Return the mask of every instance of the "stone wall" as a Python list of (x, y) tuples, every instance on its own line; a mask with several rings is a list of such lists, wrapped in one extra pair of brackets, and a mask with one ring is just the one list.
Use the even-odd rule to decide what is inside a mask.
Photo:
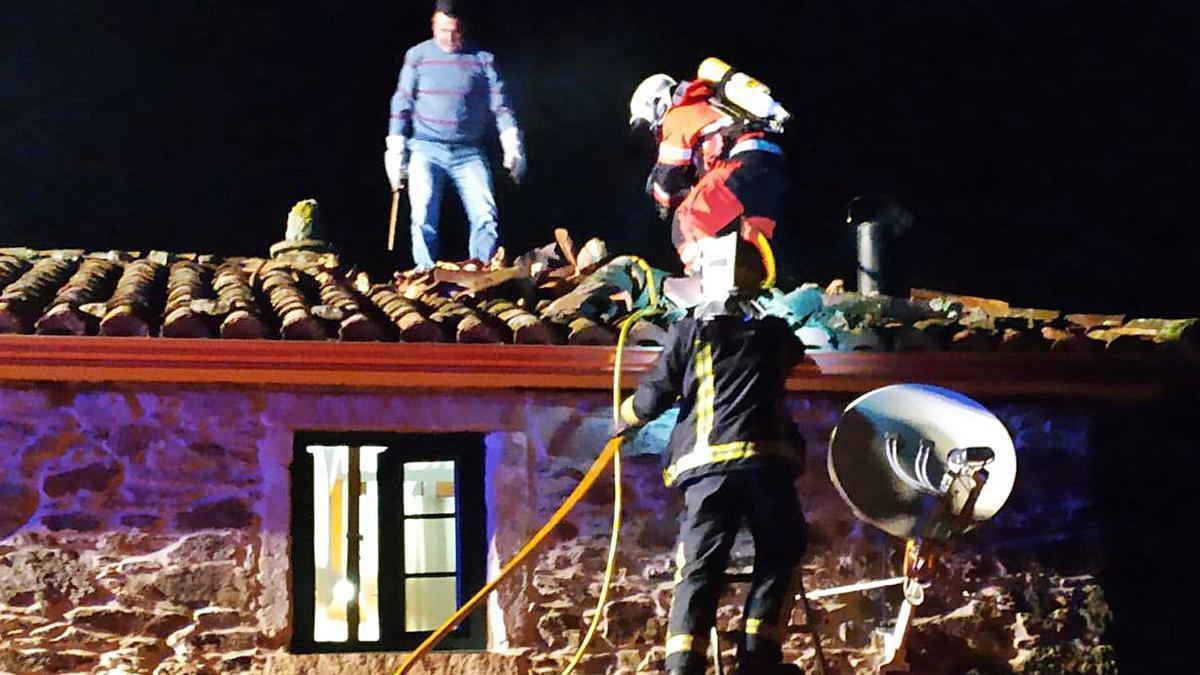
[[(215, 672), (386, 672), (396, 655), (289, 656), (289, 466), (295, 430), (480, 431), (487, 434), (490, 567), (493, 573), (555, 509), (597, 454), (608, 430), (607, 396), (596, 394), (408, 394), (399, 396), (270, 392), (215, 388), (180, 391), (47, 388), (0, 389), (0, 672), (200, 673)], [(1064, 455), (1087, 468), (1091, 418), (1072, 408), (1003, 406), (997, 410), (1016, 433), (1021, 464), (1016, 489), (1007, 509), (948, 556), (942, 578), (918, 616), (912, 659), (1041, 672), (1027, 664), (1112, 662), (1102, 638), (1107, 608), (1093, 577), (1103, 563), (1086, 469), (1074, 477), (1046, 478)], [(593, 609), (608, 544), (612, 480), (599, 486), (530, 564), (495, 594), (489, 604), (490, 655), (438, 655), (424, 672), (552, 673), (569, 658)], [(580, 673), (654, 672), (660, 667), (678, 497), (661, 486), (654, 439), (670, 421), (651, 429), (625, 460), (625, 517), (616, 580), (599, 632)], [(813, 530), (805, 582), (812, 589), (894, 574), (897, 546), (855, 521), (832, 488), (824, 470), (824, 445), (845, 401), (795, 399), (792, 408), (810, 443), (809, 472), (799, 481)], [(896, 602), (886, 591), (822, 602), (821, 627), (827, 650), (840, 672), (866, 671), (875, 655), (873, 633)], [(740, 612), (735, 592), (719, 615), (728, 646)], [(811, 662), (809, 638), (798, 632), (788, 642), (788, 657)], [(742, 541), (736, 559), (745, 564), (749, 552)], [(798, 609), (792, 624), (806, 621)]]
[[(1113, 651), (1104, 639), (1110, 613), (1095, 575), (1104, 568), (1103, 544), (1090, 471), (1092, 417), (1077, 409), (1048, 405), (1039, 407), (1000, 405), (994, 409), (1013, 432), (1019, 453), (1018, 481), (1004, 511), (941, 556), (939, 570), (915, 621), (909, 659), (920, 673), (1007, 672), (1110, 672), (1116, 666)], [(672, 586), (674, 538), (680, 501), (674, 491), (662, 488), (658, 456), (634, 455), (624, 461), (624, 521), (615, 585), (581, 672), (604, 673), (660, 672)], [(515, 616), (508, 636), (511, 645), (528, 646), (534, 673), (558, 673), (573, 654), (595, 606), (608, 546), (612, 485), (600, 485), (534, 565), (500, 591), (500, 603)], [(825, 448), (846, 401), (796, 398), (791, 409), (809, 444), (808, 470), (798, 482), (811, 532), (804, 581), (809, 590), (898, 575), (903, 545), (856, 521), (832, 486), (825, 468)], [(872, 673), (881, 651), (877, 629), (886, 628), (898, 610), (899, 590), (826, 598), (815, 604), (826, 656), (837, 673)], [(569, 442), (533, 429), (528, 439), (535, 467), (506, 466), (505, 481), (531, 480), (538, 495), (536, 522), (544, 521), (581, 475), (604, 424), (596, 419), (597, 430), (546, 409), (543, 423), (560, 434), (571, 428), (580, 440)], [(729, 591), (717, 617), (727, 667), (732, 667), (745, 587)], [(786, 656), (815, 669), (811, 638), (800, 629), (807, 619), (799, 605), (793, 612)], [(749, 571), (753, 547), (744, 535), (735, 547), (732, 566)], [(499, 542), (502, 557), (513, 554), (522, 541)], [(537, 617), (536, 622), (518, 620), (521, 611)]]

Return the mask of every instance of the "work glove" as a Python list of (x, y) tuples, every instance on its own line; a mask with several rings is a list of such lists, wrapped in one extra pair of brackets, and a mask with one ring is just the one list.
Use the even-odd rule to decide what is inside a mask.
[(526, 164), (523, 146), (518, 129), (514, 127), (509, 127), (500, 133), (499, 139), (503, 153), (503, 166), (508, 172), (514, 183), (520, 184), (525, 172)]
[(657, 215), (660, 220), (666, 222), (671, 218), (672, 209), (669, 204), (663, 204), (658, 201), (656, 194), (655, 174), (653, 170), (647, 177), (645, 185), (645, 192), (654, 202)]
[(384, 155), (384, 161), (385, 171), (390, 185), (393, 191), (399, 190), (403, 188), (407, 178), (408, 161), (407, 140), (403, 135), (388, 135), (385, 140), (386, 148)]
[(633, 408), (633, 396), (629, 396), (624, 399), (619, 409), (619, 413), (613, 427), (613, 437), (631, 430), (635, 430), (645, 425), (646, 421), (638, 418)]
[(689, 241), (678, 247), (677, 251), (684, 268), (685, 273), (689, 276), (698, 275), (701, 269), (702, 250), (700, 245), (695, 241)]

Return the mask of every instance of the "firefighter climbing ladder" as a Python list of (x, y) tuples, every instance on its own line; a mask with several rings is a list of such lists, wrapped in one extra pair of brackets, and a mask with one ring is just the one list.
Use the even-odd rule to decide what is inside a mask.
[[(393, 675), (404, 675), (481, 604), (492, 591), (535, 550), (592, 487), (609, 462), (613, 462), (614, 480), (614, 517), (607, 562), (596, 610), (576, 652), (561, 675), (570, 675), (580, 662), (598, 626), (610, 587), (619, 540), (621, 517), (622, 489), (620, 451), (626, 436), (619, 432), (607, 442), (596, 460), (560, 507), (543, 526), (497, 574), (401, 662)], [(640, 319), (659, 310), (659, 298), (650, 267), (642, 258), (635, 258), (643, 273), (650, 303), (648, 307), (634, 312), (623, 322), (618, 340), (614, 362), (613, 403), (614, 422), (619, 421), (621, 397), (620, 379), (624, 346), (630, 329)], [(765, 237), (759, 236), (757, 243), (767, 271), (766, 286), (772, 285), (775, 277), (774, 256)], [(813, 624), (810, 629), (818, 653), (823, 674), (827, 671), (816, 628)], [(714, 628), (713, 653), (718, 673), (722, 673)], [(829, 595), (856, 590), (853, 586), (825, 591)], [(801, 597), (809, 616), (808, 600), (802, 589)]]
[[(1008, 496), (1015, 474), (1015, 454), (1011, 438), (998, 420), (984, 407), (954, 392), (926, 385), (892, 385), (868, 393), (850, 405), (839, 424), (840, 429), (856, 406), (873, 416), (894, 421), (911, 428), (915, 419), (945, 418), (956, 421), (969, 418), (971, 425), (958, 425), (971, 433), (945, 437), (941, 446), (923, 440), (913, 447), (929, 446), (914, 467), (927, 478), (917, 486), (936, 497), (932, 521), (942, 539), (965, 531), (992, 516)], [(596, 613), (564, 675), (570, 674), (579, 663), (598, 625), (611, 581), (620, 530), (621, 490), (620, 452), (626, 437), (620, 432), (608, 440), (595, 462), (556, 512), (503, 568), (500, 572), (401, 662), (394, 675), (404, 675), (479, 605), (502, 580), (522, 563), (588, 492), (611, 461), (614, 467), (614, 520), (606, 568)], [(859, 517), (893, 535), (908, 539), (903, 576), (845, 586), (801, 594), (822, 673), (829, 673), (808, 601), (817, 598), (903, 584), (904, 598), (892, 633), (885, 641), (885, 657), (879, 665), (882, 673), (909, 672), (904, 661), (904, 647), (913, 607), (922, 602), (924, 585), (931, 566), (932, 553), (916, 533), (893, 531), (863, 515), (838, 476), (833, 458), (835, 452), (852, 458), (875, 451), (875, 445), (845, 442), (836, 431), (830, 450), (830, 473), (835, 485)], [(621, 359), (629, 330), (637, 320), (658, 308), (658, 299), (649, 265), (638, 259), (651, 300), (650, 307), (634, 312), (622, 325), (614, 363), (613, 416), (619, 415)], [(928, 480), (927, 463), (935, 447), (946, 447), (942, 480), (936, 487)], [(897, 473), (901, 458), (898, 445), (883, 480), (913, 475), (906, 469)], [(714, 634), (714, 661), (720, 674), (719, 647)], [(765, 263), (771, 264), (769, 245), (763, 252)], [(868, 462), (866, 466), (878, 468), (879, 462)]]

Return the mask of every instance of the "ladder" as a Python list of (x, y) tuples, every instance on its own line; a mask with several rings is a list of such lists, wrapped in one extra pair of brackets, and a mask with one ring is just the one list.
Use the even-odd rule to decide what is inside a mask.
[[(890, 585), (892, 580), (883, 580), (883, 582), (866, 582), (873, 585), (863, 588), (857, 588), (863, 584), (826, 589), (809, 594), (805, 591), (802, 575), (797, 574), (797, 583), (800, 591), (796, 596), (804, 608), (806, 623), (801, 627), (802, 631), (808, 633), (812, 638), (820, 670), (823, 675), (827, 675), (830, 671), (821, 646), (818, 622), (814, 620), (809, 599), (864, 590)], [(715, 623), (711, 629), (710, 642), (710, 651), (715, 675), (726, 675), (720, 659), (720, 642), (718, 632)], [(748, 572), (727, 572), (725, 576), (726, 583), (750, 583), (753, 579), (753, 574)]]

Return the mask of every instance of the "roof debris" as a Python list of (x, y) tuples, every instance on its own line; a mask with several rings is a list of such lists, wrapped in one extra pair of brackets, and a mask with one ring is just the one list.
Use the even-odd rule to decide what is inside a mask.
[[(439, 262), (433, 270), (396, 272), (391, 280), (372, 280), (367, 273), (345, 266), (335, 253), (313, 246), (275, 247), (272, 258), (220, 257), (190, 253), (60, 250), (0, 249), (0, 333), (59, 335), (131, 335), (196, 338), (613, 345), (622, 320), (662, 296), (663, 312), (641, 320), (631, 331), (631, 345), (662, 345), (668, 325), (686, 312), (687, 284), (658, 268), (646, 274), (635, 256), (610, 254), (604, 241), (592, 237), (578, 248), (570, 233), (560, 227), (552, 242), (508, 260), (503, 250), (492, 261)], [(756, 300), (764, 313), (784, 318), (808, 346), (817, 351), (1041, 350), (1104, 351), (1200, 350), (1198, 319), (1169, 319), (1066, 313), (1056, 310), (1012, 307), (1007, 301), (917, 288), (906, 298), (849, 293), (840, 279), (823, 287), (813, 283), (767, 290)]]

